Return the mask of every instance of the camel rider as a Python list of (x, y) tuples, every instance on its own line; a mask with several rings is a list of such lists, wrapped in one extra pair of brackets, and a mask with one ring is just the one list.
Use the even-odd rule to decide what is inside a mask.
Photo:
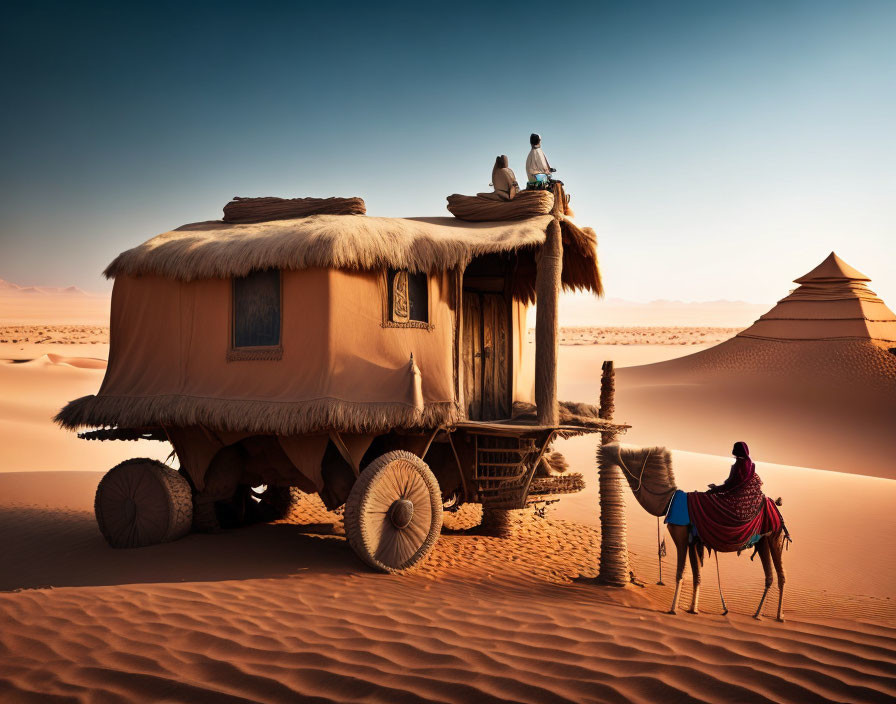
[(503, 200), (512, 200), (519, 191), (519, 186), (514, 173), (509, 167), (508, 162), (508, 158), (505, 154), (497, 157), (492, 173), (492, 185), (496, 194)]
[(533, 132), (530, 136), (530, 141), (531, 149), (526, 161), (527, 183), (527, 190), (551, 189), (551, 174), (557, 170), (551, 167), (544, 153), (541, 148), (541, 136)]
[(749, 450), (746, 442), (735, 442), (732, 453), (736, 460), (730, 471), (729, 476), (721, 486), (710, 483), (708, 493), (715, 493), (726, 492), (739, 487), (743, 485), (755, 475), (755, 465), (749, 455)]

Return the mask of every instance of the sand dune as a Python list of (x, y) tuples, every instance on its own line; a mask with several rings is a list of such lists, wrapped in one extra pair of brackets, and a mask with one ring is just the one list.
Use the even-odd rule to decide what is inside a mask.
[[(593, 438), (575, 438), (558, 446), (587, 481), (586, 490), (547, 507), (546, 517), (520, 511), (509, 538), (458, 530), (476, 523), (475, 506), (451, 517), (432, 557), (414, 574), (399, 577), (370, 573), (346, 546), (336, 515), (307, 500), (286, 521), (212, 535), (192, 535), (174, 543), (136, 550), (111, 550), (100, 536), (92, 512), (93, 494), (103, 471), (129, 456), (167, 457), (167, 443), (83, 442), (48, 422), (64, 401), (96, 390), (102, 380), (107, 344), (64, 332), (57, 342), (0, 343), (0, 359), (26, 359), (0, 367), (0, 558), (0, 654), (0, 701), (232, 701), (237, 702), (356, 701), (533, 702), (884, 701), (896, 698), (896, 556), (891, 547), (896, 537), (896, 481), (780, 465), (780, 448), (761, 440), (755, 454), (768, 495), (784, 497), (783, 513), (796, 542), (784, 556), (788, 579), (785, 624), (750, 619), (763, 584), (761, 567), (747, 556), (723, 555), (720, 564), (730, 615), (721, 617), (713, 563), (705, 565), (701, 615), (668, 617), (674, 550), (662, 560), (666, 586), (657, 586), (656, 523), (628, 496), (629, 548), (638, 585), (619, 591), (594, 585), (600, 537)], [(674, 445), (683, 427), (696, 428), (702, 447), (718, 456), (674, 452), (675, 470), (681, 489), (699, 488), (726, 475), (731, 431), (713, 424), (712, 407), (685, 408), (702, 422), (688, 422), (680, 406), (662, 406), (646, 388), (629, 383), (622, 368), (617, 401), (620, 413), (638, 416), (627, 440)], [(596, 401), (601, 360), (614, 358), (620, 367), (688, 355), (695, 346), (586, 344), (561, 347), (561, 397)], [(856, 429), (839, 427), (841, 439)]]
[[(144, 441), (121, 443), (105, 443), (80, 441), (75, 434), (62, 431), (50, 421), (65, 401), (96, 392), (104, 376), (105, 360), (68, 354), (73, 348), (64, 345), (38, 346), (39, 356), (31, 357), (20, 363), (9, 362), (8, 346), (0, 346), (0, 463), (0, 472), (28, 470), (54, 470), (61, 467), (79, 470), (106, 470), (128, 457), (143, 456), (164, 459), (171, 450), (163, 443)], [(92, 348), (104, 357), (106, 351)], [(12, 350), (13, 354), (31, 351)]]
[[(560, 398), (595, 403), (599, 396), (601, 360), (614, 359), (619, 370), (617, 374), (616, 417), (633, 425), (625, 439), (635, 444), (659, 445), (708, 454), (725, 454), (735, 440), (745, 440), (761, 456), (779, 463), (896, 479), (896, 434), (892, 418), (896, 417), (896, 356), (876, 349), (864, 351), (873, 356), (869, 364), (851, 365), (848, 346), (833, 351), (821, 344), (816, 351), (804, 348), (774, 374), (733, 366), (727, 348), (734, 340), (714, 346), (612, 345), (561, 346)], [(841, 360), (845, 373), (836, 376), (825, 372), (833, 360)]]
[(774, 344), (734, 339), (695, 355), (648, 366), (620, 370), (617, 414), (633, 424), (632, 441), (645, 444), (653, 442), (700, 452), (718, 452), (721, 438), (745, 439), (760, 453), (783, 463), (896, 479), (896, 435), (892, 418), (896, 417), (896, 356), (872, 346), (856, 344), (805, 343), (797, 350), (783, 343), (770, 372), (749, 368), (743, 358), (761, 358), (759, 354), (744, 355), (742, 347)]
[[(13, 614), (0, 639), (14, 654), (4, 659), (1, 676), (10, 695), (18, 701), (48, 701), (44, 696), (90, 697), (96, 701), (335, 702), (571, 702), (622, 701), (879, 702), (896, 695), (892, 630), (871, 626), (846, 630), (832, 624), (786, 624), (773, 631), (744, 617), (695, 622), (665, 618), (649, 610), (602, 603), (593, 599), (593, 587), (543, 585), (516, 574), (519, 592), (487, 584), (470, 585), (415, 577), (386, 585), (378, 577), (312, 572), (293, 579), (52, 590), (0, 596), (0, 608)], [(43, 613), (40, 623), (27, 623), (27, 614)]]
[(2, 476), (0, 524), (5, 535), (0, 560), (20, 566), (1, 586), (28, 590), (0, 595), (4, 624), (0, 644), (7, 653), (0, 662), (0, 696), (12, 701), (45, 701), (54, 696), (108, 701), (521, 701), (544, 702), (634, 701), (879, 701), (896, 695), (896, 630), (889, 626), (830, 618), (792, 617), (788, 624), (758, 623), (743, 614), (668, 617), (660, 613), (670, 595), (661, 587), (608, 590), (592, 585), (597, 530), (560, 520), (525, 517), (510, 539), (464, 534), (443, 535), (434, 558), (415, 574), (398, 578), (366, 571), (338, 535), (310, 535), (292, 524), (265, 525), (216, 535), (193, 535), (176, 543), (131, 551), (107, 549), (88, 510), (97, 473), (46, 473)]

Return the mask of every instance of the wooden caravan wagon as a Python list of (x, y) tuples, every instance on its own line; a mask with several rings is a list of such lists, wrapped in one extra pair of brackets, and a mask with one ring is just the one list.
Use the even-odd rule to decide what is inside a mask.
[[(99, 393), (69, 402), (56, 421), (88, 439), (153, 439), (171, 441), (181, 470), (147, 459), (128, 460), (109, 471), (98, 486), (95, 508), (100, 529), (113, 547), (132, 547), (175, 539), (192, 529), (214, 530), (223, 514), (238, 522), (248, 487), (268, 487), (253, 499), (269, 509), (268, 519), (283, 514), (292, 487), (319, 495), (330, 510), (345, 504), (346, 533), (353, 549), (369, 564), (384, 571), (406, 570), (428, 554), (440, 531), (443, 511), (468, 502), (504, 509), (520, 509), (533, 500), (582, 488), (581, 476), (546, 472), (546, 453), (555, 437), (616, 428), (590, 408), (556, 401), (557, 297), (561, 286), (601, 293), (593, 231), (580, 229), (560, 213), (551, 213), (514, 221), (470, 223), (451, 218), (402, 219), (326, 214), (251, 222), (212, 221), (183, 226), (120, 254), (105, 271), (113, 279), (109, 365)], [(528, 353), (526, 312), (537, 297), (535, 364)]]

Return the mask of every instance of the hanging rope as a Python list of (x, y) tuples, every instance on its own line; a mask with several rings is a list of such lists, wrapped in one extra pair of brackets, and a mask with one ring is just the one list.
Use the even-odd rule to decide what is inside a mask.
[(635, 476), (626, 466), (622, 458), (621, 452), (619, 455), (619, 463), (623, 470), (633, 479), (637, 479), (638, 483), (637, 488), (631, 488), (636, 493), (641, 490), (643, 475), (646, 468), (646, 465), (651, 453), (649, 450), (645, 455), (640, 472), (637, 478)]

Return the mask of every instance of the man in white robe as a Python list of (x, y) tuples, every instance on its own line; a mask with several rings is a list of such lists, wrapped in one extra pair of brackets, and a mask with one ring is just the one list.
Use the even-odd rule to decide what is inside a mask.
[(535, 186), (540, 183), (545, 184), (549, 182), (551, 173), (555, 171), (550, 165), (544, 153), (541, 148), (541, 140), (540, 135), (534, 133), (530, 135), (530, 141), (531, 149), (526, 161), (527, 182), (529, 186)]

